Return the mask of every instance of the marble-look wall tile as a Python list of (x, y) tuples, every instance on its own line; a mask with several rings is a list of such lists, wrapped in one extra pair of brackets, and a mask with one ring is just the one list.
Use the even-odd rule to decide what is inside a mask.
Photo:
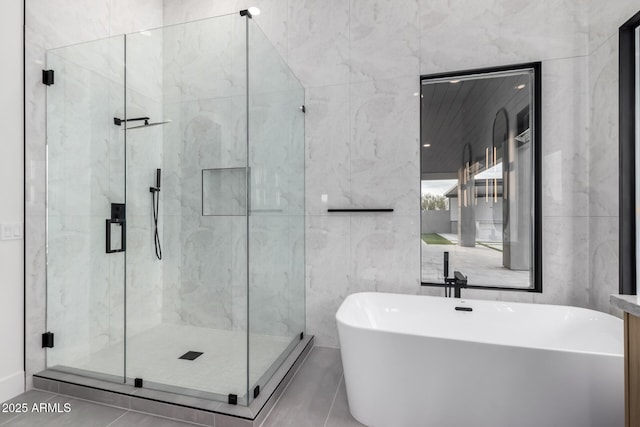
[[(162, 88), (163, 80), (163, 30), (155, 30), (128, 35), (126, 39), (126, 83), (128, 92), (143, 96), (154, 103), (161, 104), (163, 100), (163, 92)], [(162, 117), (154, 116), (148, 111), (137, 111), (132, 105), (128, 105), (127, 116), (131, 118), (138, 117), (150, 117), (152, 122), (162, 121)], [(117, 79), (116, 81), (124, 83), (124, 79)], [(134, 126), (139, 123), (130, 123), (130, 126)], [(142, 102), (142, 109), (146, 102)]]
[(416, 76), (419, 72), (418, 0), (405, 0), (400, 7), (394, 2), (390, 0), (350, 0), (350, 25), (350, 60), (351, 82), (363, 81), (374, 79), (394, 78), (406, 76)]
[(615, 314), (620, 314), (609, 302), (610, 295), (619, 292), (619, 270), (618, 266), (619, 258), (619, 217), (590, 217), (590, 241), (589, 260), (590, 275), (589, 306), (598, 310)]
[(97, 1), (89, 0), (72, 1), (68, 0), (56, 0), (48, 1), (26, 0), (26, 24), (31, 30), (29, 42), (33, 43), (46, 49), (70, 45), (83, 42), (100, 39), (110, 35), (110, 2), (106, 0)]
[(170, 27), (163, 29), (165, 70), (164, 83), (164, 102), (191, 101), (212, 98), (238, 96), (246, 94), (246, 24), (240, 16), (230, 15), (212, 19), (206, 19), (188, 24)]
[(621, 1), (608, 5), (595, 1), (589, 1), (590, 22), (589, 31), (589, 44), (590, 140), (589, 149), (590, 205), (589, 292), (589, 305), (594, 308), (620, 316), (620, 311), (612, 307), (609, 302), (609, 294), (618, 293), (619, 259), (618, 172), (618, 101), (618, 28), (639, 10), (637, 3), (630, 1)]
[(590, 117), (589, 172), (590, 176), (590, 206), (589, 211), (592, 216), (618, 216), (618, 78), (618, 37), (613, 37), (608, 40), (596, 51), (589, 56), (591, 106)]
[(398, 214), (384, 215), (369, 215), (364, 214), (351, 216), (350, 231), (350, 276), (348, 292), (373, 291), (407, 293), (417, 294), (419, 289), (420, 265), (420, 240), (415, 238), (419, 235), (419, 217)]
[(599, 49), (605, 41), (609, 40), (613, 36), (617, 35), (619, 27), (632, 17), (639, 11), (640, 7), (636, 0), (618, 0), (614, 2), (604, 2), (597, 0), (591, 0), (588, 2), (589, 24), (589, 52), (592, 53)]
[(350, 94), (348, 85), (336, 85), (308, 89), (306, 95), (305, 133), (306, 157), (306, 187), (305, 191), (306, 211), (308, 215), (326, 214), (328, 208), (337, 208), (351, 206), (350, 195)]
[(500, 51), (499, 37), (500, 19), (499, 0), (483, 0), (470, 3), (462, 0), (420, 0), (419, 22), (420, 36), (420, 74), (431, 74), (445, 71), (460, 70), (495, 65)]
[(413, 77), (404, 79), (384, 80), (351, 85), (350, 103), (351, 107), (350, 174), (350, 199), (354, 207), (363, 208), (394, 208), (397, 215), (408, 215), (415, 212), (418, 207), (419, 193), (419, 109), (419, 81)]
[(288, 64), (305, 87), (314, 87), (349, 83), (350, 75), (349, 22), (349, 2), (342, 0), (332, 0), (328, 2), (320, 2), (316, 0), (307, 0), (289, 4), (288, 27)]
[(306, 247), (305, 237), (306, 225), (307, 220), (303, 212), (297, 215), (289, 215), (288, 220), (288, 238), (287, 247), (289, 255), (288, 276), (289, 274), (288, 287), (288, 291), (286, 301), (288, 308), (288, 317), (287, 321), (289, 336), (293, 336), (297, 335), (301, 332), (306, 332), (306, 269), (305, 263), (306, 255), (305, 251)]
[(289, 218), (284, 215), (265, 215), (252, 215), (249, 220), (249, 303), (250, 329), (252, 333), (276, 336), (289, 336), (289, 293), (290, 281), (294, 279), (290, 272), (292, 257), (294, 253), (290, 244), (290, 228)]
[(91, 346), (91, 290), (94, 284), (91, 270), (92, 250), (90, 229), (91, 217), (86, 215), (49, 215), (48, 222), (49, 227), (47, 277), (47, 329), (56, 333), (58, 346), (47, 352), (47, 366), (70, 365), (89, 354)]
[(511, 63), (573, 57), (586, 55), (587, 51), (588, 23), (588, 13), (585, 3), (568, 0), (543, 0), (535, 2), (530, 2), (523, 0), (499, 1), (500, 19), (500, 38), (498, 44), (500, 48), (499, 57), (503, 63)]
[(255, 7), (260, 8), (260, 14), (253, 19), (266, 35), (270, 43), (275, 49), (281, 58), (288, 61), (288, 29), (289, 25), (288, 16), (288, 0), (241, 0), (238, 5), (242, 8)]
[(164, 0), (136, 0), (134, 3), (129, 0), (110, 0), (110, 35), (128, 34), (140, 31), (161, 27), (163, 24), (163, 6)]
[(180, 296), (181, 286), (182, 262), (183, 257), (181, 244), (182, 220), (179, 214), (169, 215), (165, 213), (163, 216), (162, 239), (163, 249), (163, 275), (162, 321), (163, 323), (182, 324), (186, 323), (183, 316), (182, 299)]
[(244, 20), (239, 18), (239, 11), (251, 7), (258, 7), (261, 13), (253, 18), (270, 39), (281, 57), (287, 58), (288, 39), (287, 34), (288, 23), (287, 16), (288, 0), (218, 0), (214, 1), (206, 0), (164, 0), (164, 25), (174, 25), (207, 18), (216, 18), (218, 24), (229, 17), (223, 15), (233, 15), (233, 19), (238, 18), (238, 22), (244, 23)]
[(545, 61), (542, 68), (542, 185), (543, 197), (542, 212), (544, 216), (589, 216), (589, 168), (588, 101), (587, 57), (557, 60)]
[(348, 295), (351, 272), (350, 230), (351, 226), (351, 219), (347, 215), (335, 216), (323, 216), (309, 215), (307, 219), (306, 234), (306, 283), (307, 331), (315, 337), (323, 346), (338, 347), (337, 333), (334, 316), (343, 300)]
[(589, 281), (589, 264), (588, 260), (589, 242), (589, 219), (585, 217), (572, 217), (543, 217), (543, 293), (534, 295), (534, 301), (540, 303), (571, 305), (583, 307), (588, 307), (587, 285)]
[(209, 18), (217, 15), (215, 11), (216, 5), (223, 4), (225, 9), (223, 13), (230, 13), (234, 12), (236, 0), (222, 0), (218, 1), (202, 0), (163, 0), (163, 26), (181, 24), (190, 21), (201, 19)]
[(304, 144), (303, 131), (304, 115), (299, 108), (304, 102), (304, 93), (298, 89), (255, 94), (249, 96), (249, 154), (248, 158), (251, 200), (250, 206), (252, 211), (278, 210), (285, 214), (296, 215), (304, 213)]
[[(170, 202), (171, 215), (175, 218), (164, 231), (178, 249), (179, 255), (171, 254), (172, 263), (170, 276), (165, 277), (165, 287), (177, 300), (167, 300), (165, 306), (170, 306), (169, 312), (172, 318), (180, 323), (213, 328), (246, 330), (246, 218), (242, 216), (202, 216), (202, 169), (209, 169), (242, 167), (246, 164), (246, 98), (242, 96), (208, 99), (167, 106), (172, 115), (178, 114), (164, 140), (168, 185), (166, 196)], [(172, 66), (165, 63), (165, 69)]]
[(246, 287), (246, 219), (242, 217), (208, 217), (194, 218), (186, 211), (182, 216), (181, 244), (182, 248), (181, 273), (180, 278), (181, 284), (180, 294), (182, 309), (180, 316), (187, 324), (220, 329), (246, 329), (246, 317), (237, 317), (239, 313), (233, 299)]

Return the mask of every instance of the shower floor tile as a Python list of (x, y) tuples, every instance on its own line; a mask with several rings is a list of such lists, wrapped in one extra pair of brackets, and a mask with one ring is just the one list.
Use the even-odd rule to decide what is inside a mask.
[[(130, 378), (142, 378), (145, 383), (157, 383), (224, 395), (235, 394), (242, 396), (246, 393), (247, 385), (246, 371), (247, 367), (247, 334), (241, 331), (232, 331), (171, 324), (162, 324), (129, 338), (127, 344), (126, 376)], [(294, 338), (260, 335), (251, 335), (250, 374), (250, 386), (254, 384), (286, 349)], [(123, 374), (123, 364), (124, 344), (120, 343), (108, 347), (92, 354), (88, 357), (69, 365), (70, 367), (119, 376)], [(194, 360), (178, 359), (190, 350), (204, 353)]]

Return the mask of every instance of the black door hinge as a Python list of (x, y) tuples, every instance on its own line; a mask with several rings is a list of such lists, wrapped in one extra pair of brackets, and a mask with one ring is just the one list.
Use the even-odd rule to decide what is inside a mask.
[(47, 86), (55, 84), (54, 83), (54, 70), (42, 70), (42, 83)]
[(237, 402), (238, 398), (236, 394), (229, 394), (228, 397), (228, 403), (232, 405), (237, 405)]
[(143, 379), (141, 378), (135, 378), (134, 381), (134, 387), (137, 388), (143, 388)]
[(54, 334), (51, 332), (47, 332), (42, 334), (42, 348), (53, 348), (54, 346)]
[(260, 386), (258, 385), (254, 388), (253, 395), (254, 399), (258, 397), (260, 393)]
[(303, 105), (299, 107), (301, 111), (301, 112), (306, 113), (306, 109), (305, 105)]

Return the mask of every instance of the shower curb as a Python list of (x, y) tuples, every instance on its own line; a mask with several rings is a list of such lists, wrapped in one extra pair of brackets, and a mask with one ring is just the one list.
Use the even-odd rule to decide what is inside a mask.
[(260, 395), (247, 407), (231, 405), (211, 400), (148, 389), (142, 389), (122, 384), (90, 378), (49, 369), (33, 375), (33, 384), (35, 389), (46, 391), (125, 409), (207, 426), (250, 427), (259, 427), (262, 423), (310, 352), (314, 345), (314, 336), (306, 336), (294, 349), (274, 374), (269, 382), (261, 387)]

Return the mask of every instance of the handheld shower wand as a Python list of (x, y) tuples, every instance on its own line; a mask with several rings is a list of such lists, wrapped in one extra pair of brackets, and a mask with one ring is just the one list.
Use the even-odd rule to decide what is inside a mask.
[(162, 260), (162, 254), (161, 243), (159, 235), (158, 227), (159, 207), (159, 196), (161, 180), (161, 170), (159, 167), (156, 171), (156, 187), (150, 187), (149, 189), (152, 195), (152, 200), (153, 218), (155, 230), (154, 235), (155, 253), (158, 260)]
[(157, 168), (159, 169), (156, 169), (156, 186), (154, 187), (150, 187), (150, 191), (151, 193), (160, 192), (161, 176), (161, 169)]

